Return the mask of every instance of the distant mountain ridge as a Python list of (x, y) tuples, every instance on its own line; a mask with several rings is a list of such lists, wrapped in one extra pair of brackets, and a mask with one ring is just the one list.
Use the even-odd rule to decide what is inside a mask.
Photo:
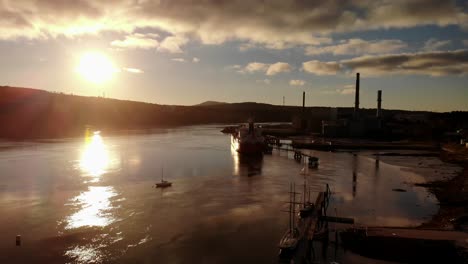
[(0, 133), (0, 138), (4, 138), (21, 140), (25, 139), (71, 137), (82, 136), (87, 127), (92, 127), (96, 129), (105, 131), (142, 130), (161, 127), (221, 123), (238, 123), (245, 122), (254, 115), (257, 122), (290, 122), (292, 115), (300, 112), (300, 107), (287, 106), (287, 107), (256, 103), (225, 103), (210, 101), (200, 105), (189, 106), (171, 105), (165, 105), (107, 98), (71, 95), (28, 88), (21, 88), (6, 86), (0, 86), (0, 122), (1, 126)]
[(209, 106), (218, 105), (229, 104), (225, 102), (211, 101), (205, 101), (205, 102), (195, 105), (198, 106)]
[[(100, 130), (109, 131), (119, 131), (132, 129), (148, 129), (160, 127), (206, 124), (218, 124), (241, 123), (246, 122), (249, 118), (254, 117), (256, 122), (291, 122), (294, 117), (302, 116), (319, 122), (330, 119), (331, 107), (315, 107), (283, 106), (252, 102), (234, 103), (227, 103), (212, 101), (208, 101), (198, 105), (190, 106), (165, 105), (107, 98), (70, 95), (35, 89), (0, 86), (0, 138), (19, 139), (70, 137), (81, 136), (86, 128), (90, 126)], [(400, 110), (390, 110), (384, 109), (384, 117), (389, 117), (401, 113), (423, 113), (439, 118), (447, 118), (455, 115), (451, 113), (435, 113), (420, 111), (416, 112)], [(340, 115), (347, 115), (352, 116), (353, 107), (338, 107)], [(361, 114), (371, 116), (375, 115), (375, 109), (361, 109)], [(468, 112), (461, 112), (457, 114), (465, 116)]]

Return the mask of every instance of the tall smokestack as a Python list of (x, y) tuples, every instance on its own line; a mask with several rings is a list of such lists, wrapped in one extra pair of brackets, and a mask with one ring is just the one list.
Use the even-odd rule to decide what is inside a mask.
[(381, 109), (382, 95), (382, 91), (380, 90), (378, 90), (377, 101), (377, 112), (376, 114), (377, 118), (381, 118), (382, 114)]
[(302, 106), (304, 111), (305, 107), (305, 91), (303, 91), (303, 105)]
[(355, 100), (354, 117), (357, 118), (358, 118), (359, 112), (359, 99), (360, 79), (360, 75), (358, 72), (356, 75), (356, 85), (355, 96)]

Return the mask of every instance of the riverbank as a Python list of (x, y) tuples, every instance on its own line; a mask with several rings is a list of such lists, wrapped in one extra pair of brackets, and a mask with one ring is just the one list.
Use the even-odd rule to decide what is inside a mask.
[(295, 148), (319, 150), (325, 151), (346, 150), (354, 151), (365, 150), (407, 150), (430, 151), (436, 151), (440, 149), (439, 143), (434, 142), (396, 141), (390, 142), (361, 139), (346, 138), (342, 139), (331, 139), (321, 138), (321, 137), (312, 139), (309, 137), (297, 137), (292, 139), (292, 146)]
[(429, 222), (422, 225), (421, 227), (428, 228), (450, 229), (468, 231), (468, 149), (460, 145), (453, 144), (443, 145), (440, 157), (445, 162), (456, 164), (462, 167), (462, 171), (454, 178), (446, 180), (438, 180), (429, 182), (425, 184), (417, 184), (417, 186), (422, 186), (427, 188), (436, 196), (440, 203), (440, 211)]
[[(468, 149), (461, 145), (453, 144), (441, 144), (413, 142), (381, 142), (366, 140), (342, 139), (326, 142), (323, 138), (297, 137), (292, 139), (292, 148), (358, 153), (376, 161), (376, 166), (381, 162), (393, 165), (400, 166), (402, 171), (406, 171), (423, 177), (408, 177), (404, 182), (405, 187), (392, 190), (403, 194), (416, 188), (425, 188), (437, 198), (439, 209), (429, 220), (416, 226), (400, 227), (396, 229), (392, 225), (376, 227), (365, 225), (365, 235), (356, 235), (356, 229), (345, 230), (343, 234), (351, 234), (343, 246), (361, 255), (373, 258), (389, 261), (410, 262), (418, 262), (422, 260), (426, 263), (440, 263), (446, 261), (453, 263), (465, 263), (468, 259)], [(381, 230), (378, 232), (370, 232), (370, 230)]]
[[(439, 153), (429, 152), (419, 153), (404, 151), (399, 152), (372, 154), (376, 159), (406, 167), (408, 171), (414, 171), (424, 176), (426, 183), (408, 182), (408, 186), (421, 187), (426, 188), (435, 195), (439, 202), (439, 210), (430, 220), (416, 227), (399, 228), (389, 227), (367, 227), (363, 229), (347, 229), (342, 234), (344, 246), (361, 255), (384, 260), (414, 263), (422, 262), (427, 263), (466, 263), (468, 257), (468, 149), (460, 145), (452, 144), (443, 145)], [(417, 164), (410, 164), (405, 161), (409, 157), (418, 157)], [(455, 164), (458, 168), (451, 166)], [(437, 163), (436, 159), (441, 159)]]

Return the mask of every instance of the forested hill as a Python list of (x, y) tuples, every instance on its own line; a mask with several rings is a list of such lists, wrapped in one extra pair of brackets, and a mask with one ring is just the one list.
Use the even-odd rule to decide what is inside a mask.
[(104, 98), (69, 95), (34, 89), (0, 86), (0, 138), (7, 138), (23, 139), (32, 138), (50, 138), (82, 135), (85, 128), (89, 126), (102, 130), (112, 130), (141, 129), (171, 126), (216, 123), (227, 123), (246, 122), (250, 116), (254, 116), (257, 122), (290, 122), (293, 114), (300, 111), (300, 107), (284, 107), (265, 104), (249, 103), (240, 103), (230, 104), (224, 103), (189, 106), (182, 106), (162, 105), (131, 101)]
[[(215, 123), (238, 123), (245, 122), (252, 116), (256, 122), (291, 122), (293, 116), (303, 115), (320, 121), (330, 119), (330, 107), (308, 107), (304, 110), (297, 106), (281, 106), (257, 103), (227, 103), (211, 102), (193, 106), (183, 106), (163, 105), (105, 98), (79, 96), (54, 93), (36, 89), (0, 86), (0, 138), (20, 139), (70, 137), (82, 135), (84, 130), (90, 126), (97, 130), (114, 131), (132, 129), (144, 129), (173, 126)], [(391, 110), (384, 110), (387, 117), (409, 111)], [(339, 108), (340, 115), (352, 114), (352, 108)], [(362, 109), (362, 113), (371, 116), (375, 114), (375, 109)]]

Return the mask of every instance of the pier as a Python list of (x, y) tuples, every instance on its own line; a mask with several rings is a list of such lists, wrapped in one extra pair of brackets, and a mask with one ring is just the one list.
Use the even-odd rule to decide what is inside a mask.
[(352, 141), (338, 141), (312, 142), (304, 140), (293, 140), (291, 146), (294, 148), (309, 149), (326, 151), (343, 150), (410, 150), (431, 151), (435, 151), (440, 149), (439, 145), (427, 144), (406, 143), (388, 142), (366, 142)]
[[(381, 227), (355, 227), (353, 218), (349, 218), (326, 215), (331, 194), (330, 188), (327, 184), (325, 190), (318, 193), (312, 211), (307, 216), (299, 218), (297, 222), (297, 228), (299, 232), (297, 246), (286, 256), (280, 255), (280, 263), (311, 263), (326, 258), (330, 243), (335, 245), (335, 252), (338, 247), (351, 251), (365, 257), (390, 261), (418, 263), (422, 261), (426, 263), (442, 263), (446, 261), (453, 263), (461, 263), (468, 255), (468, 237), (465, 232), (455, 231), (415, 228)], [(432, 144), (418, 144), (403, 142), (394, 143), (363, 141), (344, 140), (332, 142), (324, 141), (318, 142), (302, 139), (295, 139), (290, 142), (281, 142), (278, 138), (270, 137), (268, 141), (270, 147), (279, 151), (285, 151), (289, 158), (294, 158), (295, 161), (305, 163), (316, 158), (302, 149), (332, 150), (341, 150), (386, 149), (433, 151), (440, 147)], [(330, 230), (328, 226), (329, 222), (353, 225), (348, 227), (342, 226), (337, 230)], [(431, 153), (426, 155), (435, 155)]]
[(315, 251), (313, 247), (313, 241), (317, 240), (321, 240), (326, 244), (328, 241), (328, 222), (354, 223), (354, 220), (350, 218), (332, 217), (327, 216), (327, 211), (331, 195), (331, 191), (327, 183), (325, 190), (317, 195), (312, 212), (308, 215), (302, 218), (299, 218), (297, 226), (301, 235), (298, 245), (293, 253), (288, 256), (280, 256), (281, 262), (287, 263), (291, 261), (295, 263), (308, 263), (315, 258)]
[[(298, 149), (294, 147), (295, 146), (291, 143), (281, 143), (279, 139), (271, 136), (267, 138), (267, 142), (270, 150), (275, 149), (280, 151), (293, 152), (294, 152), (294, 158), (297, 162), (301, 162), (304, 161), (304, 163), (308, 163), (309, 168), (314, 168), (318, 167), (318, 158), (309, 154), (305, 153)], [(268, 153), (271, 154), (271, 151)]]
[(363, 150), (408, 150), (431, 151), (436, 151), (440, 150), (440, 145), (428, 142), (424, 143), (416, 142), (388, 142), (367, 140), (351, 139), (337, 139), (329, 140), (325, 138), (300, 137), (291, 139), (291, 143), (281, 143), (279, 138), (272, 136), (267, 136), (267, 143), (275, 149), (289, 151), (296, 151), (299, 149), (307, 149), (323, 151), (348, 150), (352, 151)]

